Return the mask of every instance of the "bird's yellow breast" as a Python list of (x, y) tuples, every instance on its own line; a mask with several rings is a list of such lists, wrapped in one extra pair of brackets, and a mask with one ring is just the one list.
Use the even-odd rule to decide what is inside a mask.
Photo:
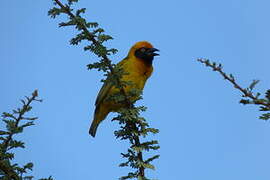
[[(142, 91), (148, 78), (151, 76), (153, 69), (152, 65), (148, 64), (147, 64), (142, 60), (135, 58), (128, 58), (130, 59), (126, 59), (120, 64), (124, 70), (127, 74), (123, 75), (121, 81), (130, 82), (131, 82), (131, 85), (128, 85), (124, 87), (125, 92), (129, 92), (130, 90), (135, 89)], [(106, 101), (104, 105), (108, 108), (114, 111), (121, 107), (121, 105), (114, 102), (110, 102)], [(111, 95), (115, 93), (119, 92), (119, 89), (114, 87), (113, 86), (110, 90), (109, 94)], [(132, 99), (131, 99), (132, 101), (134, 100)]]
[(124, 81), (131, 81), (132, 83), (132, 85), (126, 87), (127, 91), (131, 88), (135, 88), (141, 90), (143, 90), (146, 80), (151, 76), (153, 69), (152, 65), (150, 64), (148, 64), (142, 60), (137, 58), (132, 58), (128, 60), (130, 61), (126, 63), (123, 68), (128, 74), (123, 76), (122, 79)]

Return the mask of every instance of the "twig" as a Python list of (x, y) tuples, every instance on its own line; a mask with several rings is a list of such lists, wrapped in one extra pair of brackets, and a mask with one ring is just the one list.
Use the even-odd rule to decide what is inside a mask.
[[(26, 103), (23, 99), (22, 101), (23, 103), (23, 107), (15, 112), (15, 114), (18, 114), (18, 117), (12, 114), (8, 114), (7, 117), (9, 117), (13, 119), (15, 121), (14, 128), (18, 128), (19, 126), (20, 121), (25, 119), (27, 120), (32, 119), (30, 118), (25, 118), (24, 115), (27, 111), (28, 112), (31, 108), (30, 104), (34, 101), (42, 101), (35, 98), (38, 96), (38, 92), (39, 91), (35, 90), (30, 98), (26, 97), (27, 101)], [(10, 162), (3, 156), (4, 157), (0, 157), (0, 170), (10, 179), (17, 180), (21, 179), (11, 166), (9, 164)], [(3, 141), (2, 145), (1, 146), (1, 154), (3, 154), (3, 155), (9, 150), (8, 147), (9, 147), (14, 135), (17, 133), (11, 131), (5, 134), (7, 134), (7, 137), (2, 139)], [(5, 117), (5, 113), (3, 116)], [(35, 118), (31, 118), (33, 119), (35, 119)]]
[[(15, 127), (18, 127), (20, 121), (24, 119), (24, 115), (27, 111), (24, 110), (27, 109), (31, 106), (29, 105), (33, 102), (32, 101), (38, 100), (36, 98), (38, 95), (38, 91), (36, 90), (32, 93), (32, 97), (27, 99), (27, 103), (25, 104), (20, 112), (19, 113), (18, 111), (19, 115), (16, 119)], [(2, 151), (4, 154), (7, 150), (9, 144), (12, 139), (12, 138), (14, 134), (10, 133), (6, 139), (3, 143), (4, 144), (2, 150)]]
[(220, 64), (217, 65), (215, 62), (211, 63), (208, 59), (197, 59), (198, 62), (200, 62), (206, 66), (211, 67), (213, 71), (217, 71), (218, 72), (222, 75), (224, 79), (230, 81), (228, 82), (232, 83), (235, 88), (239, 90), (243, 93), (243, 97), (247, 97), (253, 100), (253, 103), (257, 105), (261, 105), (270, 108), (270, 104), (263, 100), (258, 98), (258, 96), (255, 96), (252, 92), (252, 91), (245, 88), (243, 88), (236, 82), (234, 77), (231, 75), (228, 76), (222, 69), (222, 65)]
[[(72, 19), (80, 26), (87, 37), (87, 39), (97, 46), (101, 46), (101, 44), (96, 40), (94, 35), (90, 32), (88, 30), (86, 26), (82, 23), (76, 19), (76, 17), (67, 6), (63, 5), (59, 0), (54, 0), (56, 4), (60, 6), (70, 17)], [(117, 84), (118, 84), (120, 88), (120, 92), (124, 95), (124, 101), (128, 109), (133, 107), (133, 102), (132, 104), (128, 97), (123, 87), (119, 78), (117, 78)], [(102, 55), (101, 57), (103, 58), (109, 69), (111, 74), (114, 76), (116, 76), (116, 74), (111, 63), (111, 60), (106, 56), (108, 55)], [(134, 136), (135, 145), (137, 146), (141, 145), (139, 136)], [(139, 169), (139, 176), (143, 177), (145, 176), (144, 172), (145, 168), (141, 166)], [(138, 154), (138, 158), (142, 163), (143, 161), (143, 159), (142, 152), (139, 152)], [(135, 123), (134, 122), (130, 122), (133, 124), (134, 128), (137, 128)]]
[[(75, 15), (71, 12), (69, 8), (65, 6), (58, 0), (53, 0), (64, 10), (65, 10), (68, 15), (79, 24), (83, 31), (91, 42), (95, 45), (97, 46), (101, 46), (101, 44), (96, 40), (94, 35), (90, 32), (89, 32), (87, 28), (84, 24), (77, 20)], [(108, 55), (102, 55), (102, 57), (107, 65), (112, 75), (116, 75), (115, 74), (113, 67), (111, 63), (111, 60), (106, 56)], [(129, 106), (127, 107), (131, 107), (132, 103), (130, 101), (127, 97), (128, 97), (126, 93), (123, 88), (122, 86), (120, 89), (120, 90), (122, 94), (123, 94), (125, 98), (125, 103)], [(118, 85), (122, 84), (121, 83), (119, 79), (117, 79), (117, 80)]]

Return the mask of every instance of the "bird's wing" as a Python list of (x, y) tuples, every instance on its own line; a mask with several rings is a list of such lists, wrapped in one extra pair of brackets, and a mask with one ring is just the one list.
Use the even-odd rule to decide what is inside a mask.
[[(113, 86), (113, 82), (112, 84), (111, 82), (106, 80), (103, 85), (98, 94), (95, 104), (97, 106), (106, 98), (109, 93), (109, 92)], [(122, 65), (126, 64), (127, 58), (124, 59), (116, 65), (119, 66), (124, 66)]]
[(111, 82), (107, 81), (105, 81), (101, 89), (100, 90), (96, 99), (95, 105), (97, 106), (105, 99), (113, 85)]

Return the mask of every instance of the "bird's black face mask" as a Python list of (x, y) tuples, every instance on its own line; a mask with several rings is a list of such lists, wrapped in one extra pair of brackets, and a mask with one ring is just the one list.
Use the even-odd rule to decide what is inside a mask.
[(159, 56), (159, 54), (154, 52), (160, 51), (158, 49), (154, 48), (147, 48), (143, 47), (139, 49), (138, 48), (135, 52), (135, 55), (136, 57), (141, 59), (150, 64), (152, 64), (152, 62), (154, 58), (154, 56)]

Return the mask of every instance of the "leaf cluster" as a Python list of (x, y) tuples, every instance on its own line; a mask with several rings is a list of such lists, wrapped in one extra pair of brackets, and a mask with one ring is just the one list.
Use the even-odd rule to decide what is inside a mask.
[(5, 129), (0, 129), (0, 180), (12, 180), (10, 179), (19, 180), (32, 180), (34, 176), (28, 176), (29, 172), (33, 170), (33, 162), (26, 163), (25, 165), (20, 165), (16, 163), (12, 163), (15, 157), (13, 150), (20, 148), (25, 148), (25, 144), (23, 141), (14, 139), (14, 136), (23, 133), (25, 128), (29, 127), (34, 125), (34, 121), (38, 118), (36, 117), (30, 117), (26, 116), (32, 109), (31, 103), (35, 101), (41, 102), (43, 100), (37, 99), (39, 91), (35, 90), (30, 98), (26, 96), (22, 101), (21, 99), (22, 107), (13, 110), (12, 113), (4, 112), (2, 114), (1, 119), (5, 125)]
[(129, 140), (130, 146), (127, 151), (127, 153), (123, 153), (121, 154), (123, 158), (127, 159), (126, 162), (120, 164), (119, 166), (122, 167), (128, 166), (136, 170), (134, 172), (130, 173), (126, 176), (121, 177), (120, 179), (136, 178), (140, 178), (147, 179), (146, 177), (141, 177), (140, 169), (155, 169), (155, 167), (149, 163), (160, 156), (156, 155), (144, 160), (140, 158), (140, 154), (144, 151), (156, 150), (160, 148), (156, 140), (141, 142), (138, 139), (138, 137), (146, 137), (150, 133), (155, 134), (159, 132), (159, 130), (154, 128), (150, 128), (148, 123), (144, 118), (140, 116), (140, 111), (144, 111), (147, 109), (143, 106), (138, 107), (134, 107), (126, 109), (127, 108), (121, 108), (119, 111), (119, 115), (112, 120), (118, 121), (121, 126), (120, 130), (115, 131), (115, 136), (122, 140)]
[(68, 1), (68, 4), (63, 5), (59, 0), (53, 0), (56, 6), (58, 7), (54, 7), (48, 11), (48, 15), (53, 18), (55, 18), (61, 14), (67, 14), (68, 20), (64, 22), (59, 23), (59, 27), (73, 26), (77, 29), (79, 33), (75, 37), (70, 40), (70, 45), (78, 45), (83, 41), (90, 42), (90, 44), (86, 45), (84, 48), (85, 51), (89, 51), (101, 58), (99, 61), (88, 65), (88, 69), (96, 69), (106, 71), (108, 70), (108, 64), (112, 64), (106, 56), (111, 55), (117, 53), (117, 49), (111, 48), (109, 49), (102, 44), (105, 42), (113, 39), (111, 36), (104, 33), (104, 29), (99, 27), (99, 24), (96, 22), (87, 22), (86, 19), (80, 16), (86, 12), (86, 8), (82, 8), (75, 11), (71, 6), (74, 2), (78, 2), (78, 0), (74, 1)]

